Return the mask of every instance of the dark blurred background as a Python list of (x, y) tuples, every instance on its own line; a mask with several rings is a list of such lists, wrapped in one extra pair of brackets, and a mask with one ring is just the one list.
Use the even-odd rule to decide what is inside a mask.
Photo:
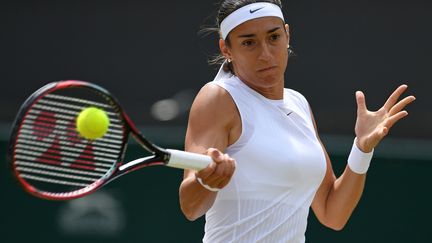
[[(290, 59), (286, 76), (286, 86), (301, 92), (310, 102), (322, 137), (332, 158), (336, 173), (341, 174), (353, 139), (356, 108), (354, 94), (356, 90), (364, 90), (368, 107), (372, 110), (378, 109), (397, 86), (404, 83), (409, 85), (408, 94), (416, 94), (417, 100), (408, 109), (409, 117), (396, 125), (387, 139), (377, 148), (363, 198), (343, 232), (334, 232), (321, 226), (311, 212), (306, 238), (308, 242), (428, 242), (428, 226), (432, 214), (428, 173), (432, 167), (432, 119), (430, 91), (432, 44), (432, 2), (424, 0), (310, 1), (283, 1), (286, 19), (291, 28), (291, 40), (296, 56)], [(195, 95), (204, 84), (212, 80), (218, 67), (207, 65), (207, 59), (217, 52), (217, 35), (202, 36), (197, 33), (204, 27), (213, 26), (218, 2), (213, 0), (153, 1), (0, 1), (0, 73), (2, 88), (0, 99), (0, 118), (1, 156), (5, 157), (10, 127), (20, 105), (37, 88), (51, 81), (74, 79), (92, 81), (112, 91), (144, 133), (157, 143), (174, 148), (182, 148), (189, 107)], [(128, 175), (91, 196), (69, 202), (49, 202), (27, 196), (13, 180), (4, 158), (0, 173), (0, 184), (2, 188), (0, 242), (22, 242), (31, 240), (51, 242), (199, 242), (203, 234), (203, 219), (189, 223), (181, 214), (178, 202), (178, 186), (182, 178), (182, 171), (166, 168), (151, 168)], [(140, 156), (140, 148), (132, 144), (128, 153), (128, 160)]]

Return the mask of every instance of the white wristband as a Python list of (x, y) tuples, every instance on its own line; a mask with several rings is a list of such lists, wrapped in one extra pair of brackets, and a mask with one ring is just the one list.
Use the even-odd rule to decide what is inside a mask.
[(352, 149), (348, 158), (348, 165), (350, 169), (354, 172), (358, 174), (365, 174), (367, 171), (369, 167), (373, 154), (374, 150), (370, 151), (372, 152), (366, 153), (362, 152), (357, 146), (356, 144), (357, 138), (354, 139), (354, 145), (353, 143)]
[(205, 188), (210, 191), (215, 192), (219, 191), (221, 189), (217, 188), (214, 188), (207, 185), (203, 183), (202, 179), (198, 177), (196, 177), (197, 181)]

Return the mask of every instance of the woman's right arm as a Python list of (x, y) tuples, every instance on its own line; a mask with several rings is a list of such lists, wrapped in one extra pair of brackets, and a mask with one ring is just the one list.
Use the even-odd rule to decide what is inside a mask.
[(194, 220), (204, 215), (213, 204), (218, 194), (205, 188), (197, 181), (197, 177), (201, 179), (203, 183), (213, 188), (222, 188), (228, 184), (235, 170), (235, 161), (222, 152), (237, 139), (241, 131), (241, 124), (237, 109), (232, 99), (226, 90), (220, 87), (212, 84), (207, 84), (201, 89), (192, 105), (190, 113), (185, 142), (185, 150), (191, 152), (210, 155), (214, 161), (204, 169), (197, 172), (190, 170), (184, 170), (184, 177), (179, 189), (180, 205), (185, 216), (190, 220)]

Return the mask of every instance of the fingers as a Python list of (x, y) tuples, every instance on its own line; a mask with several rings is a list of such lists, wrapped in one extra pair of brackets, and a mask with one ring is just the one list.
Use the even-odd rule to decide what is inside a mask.
[(231, 158), (228, 154), (224, 154), (218, 150), (212, 148), (207, 150), (207, 154), (212, 157), (213, 161), (210, 165), (203, 169), (197, 172), (195, 176), (201, 179), (203, 183), (213, 188), (222, 188), (228, 184), (235, 170), (235, 160)]
[(357, 110), (357, 112), (358, 114), (366, 112), (367, 110), (365, 99), (364, 93), (362, 91), (358, 91), (354, 94), (356, 94)]
[(215, 169), (211, 175), (210, 175), (206, 178), (202, 178), (205, 183), (206, 184), (212, 187), (220, 188), (219, 185), (227, 178), (228, 174), (228, 169), (226, 165), (222, 162), (219, 162), (221, 163), (217, 164)]
[(414, 96), (409, 96), (407, 97), (406, 97), (400, 101), (389, 110), (389, 115), (392, 116), (399, 112), (416, 99)]
[(207, 155), (211, 156), (214, 162), (218, 163), (222, 162), (224, 158), (224, 154), (217, 149), (213, 148), (209, 148), (207, 151)]
[(217, 168), (219, 163), (223, 162), (224, 157), (223, 153), (218, 150), (214, 148), (209, 148), (207, 151), (207, 155), (208, 155), (212, 158), (213, 162), (211, 163), (205, 168), (197, 172), (196, 175), (203, 180), (206, 184), (212, 182), (214, 182), (207, 179), (213, 174), (214, 174)]
[(373, 147), (377, 145), (381, 139), (383, 139), (389, 132), (389, 131), (395, 123), (396, 123), (401, 119), (407, 116), (408, 114), (409, 113), (405, 111), (401, 111), (394, 115), (386, 119), (386, 120), (382, 127), (380, 128), (373, 134), (372, 139), (374, 145), (373, 146)]
[(220, 166), (219, 165), (218, 170), (215, 171), (215, 174), (221, 178), (223, 178), (224, 179), (220, 180), (217, 186), (218, 188), (222, 188), (226, 186), (229, 182), (235, 170), (235, 160), (226, 155), (226, 162), (225, 166)]
[(390, 96), (387, 100), (383, 107), (386, 111), (389, 111), (397, 102), (401, 94), (406, 90), (408, 86), (404, 84), (405, 85), (400, 85)]
[(196, 172), (196, 176), (204, 180), (213, 174), (217, 167), (217, 164), (214, 162), (212, 162), (205, 168), (201, 170)]
[(394, 115), (390, 117), (389, 117), (368, 136), (367, 136), (365, 145), (361, 146), (364, 148), (366, 147), (368, 149), (361, 149), (364, 151), (369, 151), (371, 150), (378, 145), (381, 140), (386, 136), (387, 136), (392, 126), (400, 120), (408, 115), (408, 111), (400, 111)]
[(407, 116), (408, 114), (408, 112), (406, 111), (401, 111), (397, 113), (396, 114), (391, 116), (392, 117), (387, 118), (386, 124), (385, 128), (386, 127), (389, 129), (397, 122), (401, 119)]

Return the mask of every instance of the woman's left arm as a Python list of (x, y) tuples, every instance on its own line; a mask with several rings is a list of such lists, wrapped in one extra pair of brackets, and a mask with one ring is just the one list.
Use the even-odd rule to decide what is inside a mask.
[[(355, 172), (347, 165), (342, 175), (338, 179), (334, 174), (329, 157), (322, 143), (321, 143), (326, 157), (327, 169), (325, 177), (318, 190), (312, 203), (312, 208), (319, 221), (326, 226), (335, 230), (341, 230), (345, 225), (357, 204), (360, 199), (365, 184), (366, 174), (359, 174)], [(357, 118), (355, 128), (356, 139), (354, 145), (363, 153), (370, 153), (388, 133), (391, 127), (399, 120), (408, 115), (404, 108), (409, 104), (415, 100), (415, 96), (408, 96), (398, 102), (400, 95), (407, 89), (407, 85), (400, 85), (390, 96), (382, 108), (377, 111), (371, 111), (367, 110), (364, 94), (360, 91), (356, 91), (357, 109)]]

